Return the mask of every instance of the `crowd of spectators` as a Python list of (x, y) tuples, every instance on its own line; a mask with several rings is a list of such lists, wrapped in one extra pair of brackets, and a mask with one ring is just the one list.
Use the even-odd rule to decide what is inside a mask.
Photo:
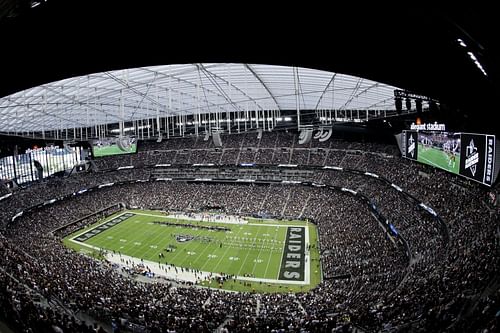
[[(224, 326), (229, 331), (331, 332), (348, 330), (353, 325), (369, 330), (400, 331), (470, 331), (493, 332), (498, 329), (500, 236), (498, 212), (484, 204), (485, 188), (446, 173), (387, 154), (390, 149), (382, 148), (376, 153), (378, 146), (332, 140), (327, 147), (308, 146), (308, 160), (372, 172), (388, 179), (435, 210), (447, 227), (442, 229), (439, 221), (382, 180), (365, 175), (334, 170), (317, 171), (315, 177), (323, 183), (349, 188), (365, 195), (408, 243), (410, 258), (400, 243), (389, 237), (366, 203), (349, 193), (319, 187), (279, 184), (218, 184), (156, 181), (124, 183), (106, 187), (43, 206), (12, 221), (12, 217), (27, 207), (98, 185), (133, 180), (149, 180), (150, 170), (139, 168), (153, 160), (160, 163), (170, 163), (163, 157), (184, 154), (183, 160), (206, 161), (208, 155), (218, 155), (219, 161), (224, 160), (225, 151), (213, 148), (209, 140), (191, 138), (146, 144), (147, 152), (101, 160), (97, 165), (106, 168), (134, 164), (138, 169), (104, 172), (89, 172), (38, 183), (14, 191), (12, 196), (0, 201), (0, 216), (3, 227), (0, 236), (0, 302), (3, 316), (26, 332), (88, 332), (99, 328), (77, 318), (79, 312), (104, 323), (116, 322), (118, 318), (135, 323), (150, 332), (207, 332)], [(310, 292), (293, 294), (233, 293), (159, 281), (145, 283), (123, 274), (111, 263), (97, 260), (69, 249), (61, 243), (60, 236), (98, 219), (97, 215), (81, 221), (60, 234), (51, 231), (81, 217), (112, 207), (118, 203), (144, 208), (195, 211), (208, 206), (223, 207), (226, 212), (241, 215), (259, 214), (280, 217), (309, 219), (318, 225), (322, 271), (324, 280)], [(255, 159), (263, 161), (288, 154), (297, 144), (292, 133), (265, 133), (259, 141), (247, 134), (223, 138), (232, 151), (230, 157), (258, 150)], [(296, 159), (304, 162), (306, 154), (301, 146), (300, 157)]]
[(332, 139), (325, 142), (314, 140), (307, 144), (303, 145), (296, 143), (297, 135), (290, 132), (263, 132), (260, 140), (255, 133), (238, 134), (222, 136), (222, 147), (214, 147), (210, 137), (206, 142), (203, 137), (193, 138), (179, 138), (163, 141), (159, 143), (155, 141), (145, 141), (141, 142), (138, 153), (100, 158), (94, 160), (96, 167), (102, 170), (132, 165), (136, 167), (151, 166), (158, 164), (206, 164), (210, 163), (226, 165), (235, 165), (243, 163), (274, 164), (323, 165), (338, 165), (342, 162), (348, 167), (355, 167), (365, 154), (377, 154), (392, 155), (397, 154), (396, 146), (378, 144), (374, 143), (363, 144), (336, 139)]

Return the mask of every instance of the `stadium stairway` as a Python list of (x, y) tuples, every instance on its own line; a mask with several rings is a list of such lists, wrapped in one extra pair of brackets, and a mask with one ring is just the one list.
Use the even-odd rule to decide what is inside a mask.
[(219, 333), (224, 332), (223, 329), (234, 317), (232, 315), (228, 315), (224, 321), (214, 330), (214, 333)]

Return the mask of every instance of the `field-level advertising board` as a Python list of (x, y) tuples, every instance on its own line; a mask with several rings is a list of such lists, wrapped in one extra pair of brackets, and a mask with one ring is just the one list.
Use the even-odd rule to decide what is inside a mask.
[(440, 132), (403, 131), (401, 137), (401, 152), (403, 157), (421, 162), (476, 181), (491, 187), (496, 177), (495, 161), (496, 155), (496, 140), (494, 135), (466, 133)]

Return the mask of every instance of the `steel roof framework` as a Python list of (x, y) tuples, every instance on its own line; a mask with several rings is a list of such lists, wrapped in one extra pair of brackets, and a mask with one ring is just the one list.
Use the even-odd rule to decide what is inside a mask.
[(305, 68), (250, 64), (200, 63), (194, 64), (154, 66), (95, 73), (49, 83), (0, 98), (0, 132), (34, 132), (80, 128), (159, 117), (166, 117), (197, 114), (228, 113), (252, 111), (317, 110), (394, 110), (394, 91), (396, 87), (348, 75)]

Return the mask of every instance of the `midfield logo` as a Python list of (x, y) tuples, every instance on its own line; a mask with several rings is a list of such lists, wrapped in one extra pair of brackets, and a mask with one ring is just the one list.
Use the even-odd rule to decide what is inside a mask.
[(470, 169), (472, 176), (475, 176), (476, 171), (478, 162), (479, 162), (479, 154), (477, 151), (477, 147), (475, 147), (473, 139), (471, 139), (469, 144), (466, 148), (466, 152), (465, 169)]
[(194, 239), (194, 236), (190, 235), (177, 235), (175, 236), (176, 240), (176, 241), (181, 242), (186, 242), (190, 241)]

